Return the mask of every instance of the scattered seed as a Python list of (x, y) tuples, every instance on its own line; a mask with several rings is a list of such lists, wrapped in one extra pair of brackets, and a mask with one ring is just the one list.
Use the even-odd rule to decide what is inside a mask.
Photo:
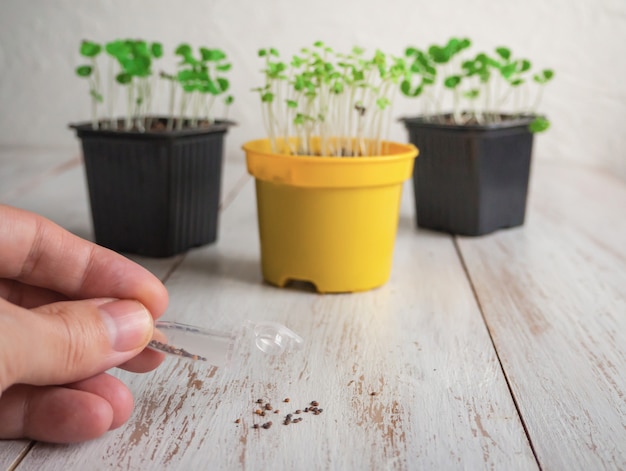
[(270, 421), (267, 422), (262, 425), (262, 426), (264, 429), (268, 429), (272, 426), (272, 422)]
[(287, 403), (290, 402), (290, 397), (289, 399), (288, 397), (284, 399), (285, 400), (283, 401)]
[(259, 425), (257, 424), (253, 424), (252, 428), (254, 429), (258, 429), (259, 427)]
[(313, 406), (319, 406), (319, 403), (316, 401), (312, 401), (310, 404)]
[(280, 412), (281, 411), (277, 409), (275, 410), (274, 411), (275, 414), (279, 414)]
[(303, 411), (299, 409), (295, 411), (295, 414), (301, 414), (302, 412)]
[(256, 409), (254, 413), (257, 415), (261, 415), (262, 411), (260, 409)]
[(263, 402), (263, 400), (261, 399), (257, 399), (256, 403), (258, 404), (262, 404)]
[(370, 392), (370, 396), (376, 396), (377, 394), (377, 392)]
[(309, 412), (309, 408), (307, 406), (304, 410), (305, 413), (308, 413)]
[(269, 411), (273, 409), (272, 405), (269, 403), (268, 402), (265, 406), (265, 410), (268, 410)]
[(240, 420), (239, 418), (235, 420), (235, 423), (238, 424), (241, 422), (241, 418)]

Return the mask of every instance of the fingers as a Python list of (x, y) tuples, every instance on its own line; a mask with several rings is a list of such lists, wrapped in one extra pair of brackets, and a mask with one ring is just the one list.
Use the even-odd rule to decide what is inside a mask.
[(30, 309), (36, 307), (46, 304), (67, 300), (67, 297), (53, 291), (24, 284), (14, 280), (0, 279), (0, 298), (5, 299), (13, 304)]
[(40, 387), (21, 385), (10, 387), (0, 398), (0, 439), (29, 438), (42, 441), (57, 443), (74, 443), (99, 437), (107, 431), (118, 427), (128, 420), (132, 411), (133, 401), (131, 393), (123, 383), (110, 375), (101, 374), (92, 378), (66, 386)]
[(136, 373), (144, 373), (152, 370), (158, 367), (165, 359), (165, 354), (148, 348), (146, 348), (137, 356), (120, 365), (119, 368)]
[(30, 311), (0, 299), (0, 330), (3, 334), (3, 340), (0, 344), (0, 392), (17, 382), (36, 385), (64, 384), (90, 377), (129, 361), (143, 350), (153, 335), (153, 320), (146, 308), (137, 301), (100, 299), (101, 300), (67, 301), (43, 306)]
[(0, 260), (0, 278), (11, 279), (60, 293), (72, 299), (107, 297), (123, 299), (136, 299), (146, 306), (155, 318), (161, 316), (167, 306), (167, 293), (162, 283), (147, 270), (126, 258), (112, 251), (77, 237), (41, 216), (11, 207), (0, 205), (0, 246), (3, 250)]

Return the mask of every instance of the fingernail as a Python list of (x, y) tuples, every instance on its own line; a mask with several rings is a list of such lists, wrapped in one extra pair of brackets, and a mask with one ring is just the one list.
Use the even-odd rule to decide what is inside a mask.
[(153, 326), (153, 321), (152, 317), (146, 308), (139, 302), (130, 300), (116, 300), (99, 306), (98, 308), (109, 333), (112, 348), (116, 351), (121, 352), (129, 351), (143, 346), (149, 341), (152, 336)]

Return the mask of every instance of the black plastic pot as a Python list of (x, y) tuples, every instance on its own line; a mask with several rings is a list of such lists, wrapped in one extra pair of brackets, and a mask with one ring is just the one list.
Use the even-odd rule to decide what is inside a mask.
[(410, 141), (420, 149), (420, 158), (416, 160), (413, 176), (417, 221), (419, 227), (455, 234), (474, 236), (486, 234), (502, 228), (519, 226), (524, 223), (533, 140), (533, 135), (527, 128), (533, 117), (504, 120), (496, 124), (480, 125), (462, 125), (440, 124), (436, 119), (419, 117), (402, 119), (408, 131)]
[(131, 132), (93, 129), (90, 123), (72, 124), (82, 142), (83, 154), (96, 242), (113, 250), (153, 257), (168, 257), (195, 247), (215, 242), (217, 238), (224, 137), (231, 122), (218, 122), (210, 127), (176, 131)]

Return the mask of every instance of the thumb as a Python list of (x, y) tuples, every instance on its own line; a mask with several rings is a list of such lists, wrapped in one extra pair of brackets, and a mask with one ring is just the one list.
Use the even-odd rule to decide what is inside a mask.
[(147, 309), (139, 302), (130, 300), (95, 299), (78, 301), (67, 301), (50, 304), (31, 310), (27, 310), (4, 301), (0, 305), (0, 392), (13, 384), (20, 383), (35, 385), (63, 384), (87, 378), (123, 363), (140, 353), (150, 340), (153, 332), (153, 318)]

